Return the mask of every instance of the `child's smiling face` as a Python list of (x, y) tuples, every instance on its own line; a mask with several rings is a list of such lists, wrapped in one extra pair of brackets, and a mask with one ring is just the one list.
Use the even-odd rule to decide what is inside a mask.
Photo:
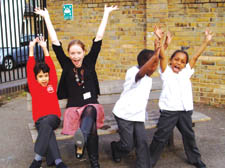
[(171, 69), (172, 69), (174, 73), (178, 73), (184, 68), (185, 68), (187, 61), (187, 55), (181, 52), (178, 52), (171, 60), (170, 58), (170, 63)]
[(37, 81), (41, 86), (46, 87), (48, 86), (49, 80), (49, 73), (48, 72), (44, 73), (42, 72), (44, 71), (40, 71), (37, 75), (36, 77)]

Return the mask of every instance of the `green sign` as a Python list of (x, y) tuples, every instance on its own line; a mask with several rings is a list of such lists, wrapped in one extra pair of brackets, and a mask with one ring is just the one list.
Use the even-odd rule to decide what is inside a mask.
[(71, 4), (66, 4), (65, 6), (64, 4), (63, 10), (64, 20), (72, 20), (73, 18), (73, 5)]

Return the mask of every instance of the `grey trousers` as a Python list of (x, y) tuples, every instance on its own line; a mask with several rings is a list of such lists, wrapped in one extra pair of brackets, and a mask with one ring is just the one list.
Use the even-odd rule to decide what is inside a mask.
[(194, 111), (171, 111), (161, 110), (160, 113), (161, 113), (157, 127), (158, 128), (154, 135), (152, 142), (149, 148), (150, 152), (150, 156), (152, 165), (152, 167), (155, 166), (155, 165), (159, 158), (161, 153), (162, 153), (163, 149), (167, 142), (175, 126), (177, 126), (178, 129), (182, 135), (183, 142), (186, 155), (188, 160), (191, 164), (195, 163), (199, 160), (201, 160), (201, 156), (196, 144), (194, 130), (193, 132), (192, 125), (192, 120), (191, 116), (193, 112)]
[(150, 156), (148, 148), (148, 144), (147, 139), (146, 132), (144, 124), (144, 122), (137, 122), (124, 120), (119, 118), (115, 116), (118, 126), (119, 129), (120, 141), (116, 142), (116, 149), (121, 155), (122, 156), (127, 154), (132, 151), (133, 148), (136, 147), (136, 168), (151, 168), (150, 160)]
[(35, 143), (34, 151), (41, 156), (46, 156), (47, 165), (49, 165), (53, 164), (56, 159), (61, 158), (58, 146), (55, 135), (54, 130), (58, 128), (60, 124), (60, 119), (55, 115), (50, 115), (42, 117), (35, 123), (35, 127), (36, 127), (38, 131), (38, 135), (37, 139)]

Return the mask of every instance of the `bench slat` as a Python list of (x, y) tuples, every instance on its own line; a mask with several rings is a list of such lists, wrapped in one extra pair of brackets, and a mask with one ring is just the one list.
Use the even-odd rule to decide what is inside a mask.
[[(105, 117), (105, 121), (106, 125), (104, 125), (110, 127), (106, 129), (98, 129), (98, 135), (102, 135), (113, 134), (117, 133), (117, 128), (118, 130), (117, 124), (113, 116), (114, 115), (110, 115)], [(149, 113), (148, 114), (148, 119), (145, 123), (145, 128), (148, 129), (156, 128), (158, 120), (158, 119), (160, 115), (158, 111), (153, 111)], [(192, 118), (192, 122), (194, 123), (203, 122), (211, 120), (211, 118), (199, 112), (193, 112)], [(59, 140), (64, 140), (73, 138), (73, 135), (65, 135), (61, 134), (62, 128), (63, 127), (59, 127), (56, 131), (55, 129), (56, 139)], [(36, 140), (37, 136), (37, 131), (33, 123), (29, 123), (28, 126), (32, 138), (33, 144)]]

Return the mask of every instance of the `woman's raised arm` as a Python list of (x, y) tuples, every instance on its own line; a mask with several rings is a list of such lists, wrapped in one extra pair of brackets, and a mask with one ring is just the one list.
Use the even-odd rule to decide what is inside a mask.
[(107, 23), (109, 15), (111, 12), (118, 9), (118, 7), (116, 6), (107, 7), (107, 5), (105, 5), (104, 9), (104, 13), (101, 23), (99, 27), (94, 41), (96, 42), (102, 40), (103, 38)]

